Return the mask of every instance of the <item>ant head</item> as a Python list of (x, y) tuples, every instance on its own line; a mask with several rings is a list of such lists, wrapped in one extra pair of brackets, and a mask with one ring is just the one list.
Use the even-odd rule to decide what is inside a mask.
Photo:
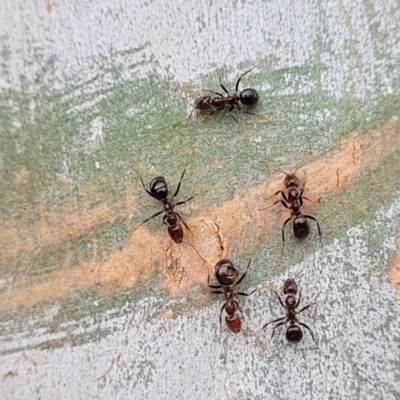
[(216, 278), (220, 285), (225, 286), (229, 286), (233, 284), (235, 280), (239, 273), (239, 271), (233, 266), (232, 262), (228, 259), (222, 259), (216, 264), (215, 268), (215, 272)]
[(284, 183), (287, 188), (292, 187), (298, 187), (299, 185), (299, 181), (297, 177), (294, 173), (290, 173), (292, 174), (286, 174), (286, 176), (284, 182)]
[(294, 344), (298, 343), (302, 340), (303, 334), (301, 329), (298, 325), (292, 324), (288, 326), (286, 333), (286, 338), (288, 341), (289, 342)]
[(291, 294), (296, 295), (298, 291), (298, 287), (296, 282), (295, 280), (290, 278), (291, 279), (287, 279), (284, 283), (283, 288), (282, 290), (285, 295), (287, 294)]
[(239, 96), (240, 102), (244, 104), (245, 105), (251, 106), (257, 104), (259, 98), (258, 94), (255, 89), (249, 88), (247, 88), (240, 92)]
[(164, 178), (165, 177), (155, 177), (150, 183), (150, 191), (152, 194), (156, 199), (161, 201), (167, 199), (168, 193), (168, 189), (167, 184)]

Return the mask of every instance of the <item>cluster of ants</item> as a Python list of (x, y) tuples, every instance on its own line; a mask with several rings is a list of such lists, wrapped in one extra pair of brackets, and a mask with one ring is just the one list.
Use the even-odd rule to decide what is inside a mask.
[[(235, 296), (248, 296), (254, 293), (257, 289), (250, 293), (236, 292), (235, 288), (244, 280), (250, 266), (251, 258), (246, 269), (238, 280), (239, 271), (229, 259), (222, 259), (215, 264), (215, 278), (218, 284), (210, 284), (210, 276), (208, 276), (208, 286), (213, 294), (224, 294), (224, 301), (220, 313), (220, 323), (222, 327), (222, 315), (225, 310), (225, 322), (229, 331), (236, 333), (242, 330), (241, 310)], [(169, 237), (177, 244), (183, 243), (184, 235), (182, 223), (189, 232), (190, 230), (180, 214), (175, 211), (175, 207), (182, 205), (193, 199), (195, 195), (190, 197), (183, 201), (174, 202), (175, 198), (179, 193), (188, 162), (185, 166), (174, 194), (170, 197), (167, 183), (164, 177), (159, 176), (151, 180), (147, 189), (140, 175), (140, 180), (145, 191), (154, 199), (161, 203), (162, 209), (143, 221), (139, 226), (164, 213), (163, 222), (167, 227)], [(320, 238), (321, 232), (319, 223), (313, 216), (302, 214), (303, 200), (310, 200), (303, 195), (304, 183), (300, 190), (300, 182), (296, 174), (298, 169), (292, 173), (285, 173), (284, 185), (287, 191), (279, 190), (270, 197), (280, 195), (281, 199), (277, 200), (267, 208), (271, 207), (279, 203), (292, 213), (284, 222), (282, 228), (282, 257), (285, 240), (284, 230), (287, 224), (292, 221), (293, 234), (298, 239), (304, 239), (309, 235), (310, 231), (308, 220), (313, 220), (317, 225)], [(281, 305), (286, 311), (286, 315), (270, 321), (263, 325), (259, 332), (271, 324), (275, 324), (268, 344), (272, 339), (278, 327), (288, 324), (286, 331), (286, 340), (291, 343), (299, 343), (303, 337), (302, 327), (309, 331), (314, 342), (319, 349), (313, 333), (307, 325), (299, 321), (298, 315), (316, 303), (308, 304), (300, 309), (301, 295), (296, 281), (296, 277), (285, 281), (282, 290), (285, 297), (283, 301), (277, 290), (273, 289)], [(263, 117), (248, 111), (243, 107), (257, 104), (259, 97), (255, 89), (247, 88), (239, 92), (239, 84), (243, 76), (255, 68), (255, 66), (240, 76), (236, 83), (236, 92), (231, 96), (220, 80), (220, 85), (226, 95), (216, 92), (210, 92), (217, 96), (202, 96), (195, 101), (194, 108), (187, 119), (177, 122), (175, 126), (190, 119), (194, 110), (209, 111), (204, 121), (214, 113), (228, 108), (228, 112), (236, 122), (241, 124), (231, 112), (236, 109), (240, 112)], [(269, 164), (264, 160), (260, 162)]]

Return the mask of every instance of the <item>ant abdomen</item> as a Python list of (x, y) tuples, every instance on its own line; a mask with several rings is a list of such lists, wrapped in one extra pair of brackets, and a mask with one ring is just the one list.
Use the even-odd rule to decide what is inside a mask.
[(303, 334), (301, 328), (297, 325), (289, 325), (286, 332), (286, 338), (288, 342), (295, 344), (299, 343), (302, 339), (303, 338)]
[(240, 317), (236, 314), (232, 315), (234, 316), (226, 316), (225, 319), (227, 327), (233, 332), (236, 333), (240, 332), (241, 328), (241, 321)]
[(170, 237), (174, 242), (178, 244), (182, 243), (183, 239), (183, 230), (181, 225), (179, 224), (177, 224), (173, 226), (168, 226), (168, 233)]

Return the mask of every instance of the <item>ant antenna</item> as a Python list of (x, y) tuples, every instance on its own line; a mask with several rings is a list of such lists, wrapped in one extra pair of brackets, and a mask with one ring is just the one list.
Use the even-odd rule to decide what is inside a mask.
[(287, 175), (289, 174), (284, 171), (280, 170), (274, 167), (272, 164), (265, 160), (261, 160), (257, 162), (259, 163), (257, 164), (265, 165), (272, 169), (276, 172), (282, 173), (286, 175)]
[(192, 147), (188, 158), (186, 162), (181, 176), (176, 190), (174, 194), (171, 199), (172, 202), (173, 200), (178, 193), (180, 189), (180, 186), (186, 171), (187, 166), (188, 166), (192, 159), (196, 150), (194, 149), (196, 148)]
[(235, 87), (236, 93), (238, 92), (239, 84), (241, 79), (247, 74), (253, 70), (257, 67), (265, 63), (266, 62), (266, 58), (262, 59), (257, 63), (257, 64), (247, 71), (245, 72), (239, 77)]

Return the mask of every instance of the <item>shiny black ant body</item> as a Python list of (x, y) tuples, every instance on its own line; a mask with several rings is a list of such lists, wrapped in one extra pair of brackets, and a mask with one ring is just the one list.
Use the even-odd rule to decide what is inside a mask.
[(168, 187), (164, 177), (160, 176), (152, 179), (149, 185), (149, 191), (146, 187), (141, 176), (140, 177), (141, 182), (144, 189), (150, 196), (161, 203), (163, 207), (162, 210), (154, 214), (142, 222), (137, 228), (152, 219), (163, 213), (164, 213), (163, 222), (168, 228), (168, 233), (171, 239), (176, 243), (182, 243), (184, 234), (181, 222), (189, 232), (190, 230), (186, 223), (183, 220), (180, 214), (174, 211), (175, 207), (186, 203), (195, 197), (195, 195), (190, 197), (186, 200), (174, 203), (174, 198), (178, 195), (182, 180), (185, 174), (186, 168), (190, 160), (190, 157), (185, 166), (176, 190), (172, 197), (168, 200)]
[[(176, 243), (182, 243), (183, 239), (183, 228), (179, 222), (181, 221), (189, 231), (189, 228), (183, 220), (180, 214), (174, 211), (174, 207), (184, 204), (193, 198), (193, 196), (184, 201), (173, 203), (174, 198), (179, 192), (181, 182), (179, 182), (177, 189), (171, 199), (168, 199), (168, 187), (164, 177), (155, 177), (150, 183), (150, 190), (146, 189), (142, 178), (140, 178), (145, 191), (153, 198), (161, 202), (163, 206), (163, 210), (160, 211), (143, 221), (141, 225), (156, 217), (164, 212), (163, 223), (168, 226), (168, 233), (171, 239)], [(182, 174), (181, 181), (183, 176)]]
[[(309, 235), (310, 229), (307, 219), (310, 219), (316, 222), (320, 239), (321, 237), (321, 232), (319, 223), (316, 218), (310, 215), (304, 215), (300, 209), (303, 205), (303, 199), (311, 201), (303, 195), (305, 183), (300, 191), (299, 189), (300, 183), (296, 175), (296, 173), (301, 166), (292, 173), (287, 173), (282, 171), (278, 171), (285, 174), (284, 184), (287, 190), (287, 196), (283, 190), (279, 190), (270, 197), (280, 194), (284, 198), (276, 201), (273, 204), (263, 209), (267, 209), (279, 203), (280, 203), (287, 209), (291, 210), (291, 216), (287, 219), (285, 221), (282, 227), (282, 237), (283, 243), (285, 242), (284, 231), (285, 227), (289, 221), (293, 220), (293, 234), (298, 239), (304, 239)], [(269, 163), (261, 160), (260, 163), (265, 163), (269, 166)]]
[[(226, 314), (225, 321), (229, 330), (235, 333), (241, 332), (241, 319), (236, 310), (242, 311), (241, 310), (235, 298), (234, 288), (243, 280), (246, 275), (252, 259), (249, 260), (246, 270), (239, 279), (235, 282), (239, 274), (239, 272), (234, 266), (232, 262), (228, 259), (222, 259), (215, 265), (215, 276), (219, 284), (220, 285), (209, 285), (210, 278), (208, 275), (208, 286), (212, 289), (221, 289), (219, 290), (212, 290), (211, 293), (218, 294), (224, 294), (225, 298), (225, 302), (221, 308), (220, 317), (220, 326), (222, 326), (222, 314), (225, 309)], [(250, 293), (237, 292), (236, 295), (247, 296), (252, 294), (257, 290), (255, 290)]]
[(245, 110), (244, 106), (253, 106), (257, 104), (259, 99), (259, 96), (256, 90), (252, 88), (247, 88), (239, 92), (239, 83), (243, 77), (254, 69), (258, 64), (241, 75), (238, 79), (235, 86), (235, 93), (231, 95), (224, 85), (222, 84), (221, 77), (219, 77), (220, 85), (226, 95), (221, 93), (207, 90), (209, 92), (215, 95), (214, 97), (208, 95), (202, 96), (195, 100), (194, 107), (190, 113), (189, 117), (174, 124), (175, 127), (185, 121), (189, 121), (194, 111), (195, 110), (206, 111), (210, 111), (203, 121), (203, 122), (216, 112), (226, 109), (228, 107), (228, 111), (235, 122), (241, 125), (235, 116), (231, 113), (235, 108), (243, 113), (258, 116), (258, 117), (271, 123), (273, 122), (259, 115), (246, 110)]
[[(298, 289), (298, 286), (295, 279), (287, 279), (284, 283), (282, 291), (286, 297), (284, 303), (275, 289), (272, 289), (277, 296), (282, 307), (286, 309), (286, 316), (272, 320), (264, 325), (259, 331), (263, 330), (265, 328), (270, 324), (277, 323), (274, 327), (269, 341), (267, 345), (268, 346), (274, 336), (276, 328), (289, 323), (289, 325), (286, 330), (286, 338), (289, 343), (296, 344), (302, 340), (303, 334), (301, 326), (305, 328), (309, 331), (316, 346), (319, 348), (312, 331), (307, 325), (299, 321), (297, 315), (304, 311), (317, 303), (312, 303), (302, 308), (298, 311), (296, 310), (300, 303), (301, 299), (301, 294)], [(296, 297), (298, 292), (299, 292), (298, 298)]]

